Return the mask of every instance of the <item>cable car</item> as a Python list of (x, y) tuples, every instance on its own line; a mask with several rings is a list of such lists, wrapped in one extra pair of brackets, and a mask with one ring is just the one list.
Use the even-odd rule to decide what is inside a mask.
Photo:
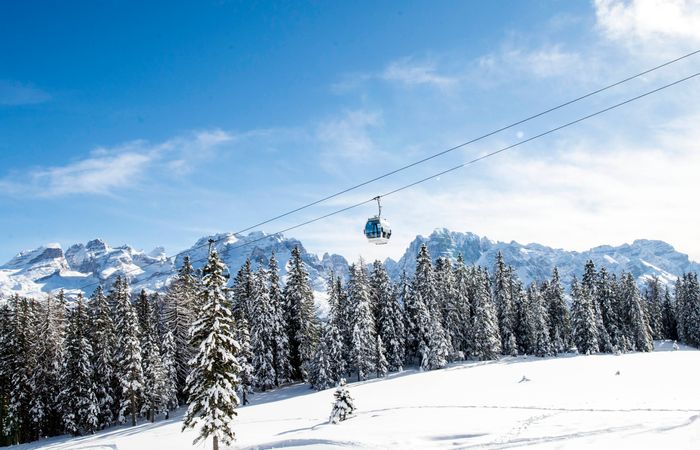
[(378, 207), (378, 214), (368, 219), (364, 229), (364, 233), (369, 242), (378, 245), (387, 244), (391, 236), (391, 229), (389, 223), (385, 218), (381, 217), (381, 210), (380, 197), (378, 196), (373, 199), (377, 201)]

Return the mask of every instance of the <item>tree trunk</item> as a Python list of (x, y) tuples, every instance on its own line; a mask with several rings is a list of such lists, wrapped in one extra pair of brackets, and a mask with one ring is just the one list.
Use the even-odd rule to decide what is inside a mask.
[(215, 436), (213, 438), (213, 450), (218, 450), (218, 438), (219, 437)]
[(131, 396), (130, 394), (131, 406), (131, 407), (132, 426), (136, 426), (136, 419), (135, 400), (135, 395), (132, 390)]

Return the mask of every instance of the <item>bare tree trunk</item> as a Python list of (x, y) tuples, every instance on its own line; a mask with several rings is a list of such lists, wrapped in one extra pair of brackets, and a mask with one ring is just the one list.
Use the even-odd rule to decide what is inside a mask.
[(218, 450), (219, 446), (218, 445), (218, 438), (219, 437), (215, 436), (213, 438), (213, 450)]
[(135, 395), (133, 391), (132, 391), (130, 396), (131, 404), (131, 412), (132, 422), (132, 426), (136, 426), (136, 420), (135, 401)]

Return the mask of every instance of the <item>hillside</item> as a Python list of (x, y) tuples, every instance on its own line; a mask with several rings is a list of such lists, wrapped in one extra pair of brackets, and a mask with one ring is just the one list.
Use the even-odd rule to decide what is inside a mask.
[[(350, 389), (359, 411), (356, 416), (337, 425), (327, 425), (333, 390), (314, 392), (305, 385), (290, 386), (276, 391), (255, 394), (252, 404), (239, 409), (236, 428), (239, 448), (516, 448), (656, 448), (696, 449), (700, 438), (700, 385), (696, 382), (700, 363), (700, 351), (684, 348), (672, 353), (670, 342), (657, 342), (655, 353), (636, 353), (620, 355), (566, 356), (545, 359), (530, 357), (504, 358), (498, 361), (460, 363), (432, 372), (405, 371), (386, 379), (351, 384)], [(38, 449), (101, 449), (138, 450), (150, 448), (186, 449), (211, 448), (211, 444), (192, 447), (193, 432), (180, 433), (181, 409), (172, 420), (109, 429), (92, 436), (76, 438), (60, 437), (13, 447), (19, 450)]]
[[(260, 232), (252, 232), (245, 236), (228, 233), (202, 237), (178, 257), (168, 256), (161, 246), (148, 253), (126, 245), (114, 247), (99, 239), (72, 245), (64, 251), (59, 244), (52, 244), (29, 251), (24, 251), (0, 267), (0, 295), (22, 294), (33, 295), (58, 289), (76, 290), (87, 285), (85, 289), (89, 294), (99, 283), (109, 285), (118, 274), (129, 274), (133, 290), (144, 288), (151, 291), (161, 291), (175, 274), (184, 256), (190, 256), (196, 268), (201, 268), (206, 254), (208, 238), (214, 239), (216, 248), (231, 272), (237, 271), (246, 258), (250, 258), (255, 266), (268, 263), (269, 256), (275, 251), (282, 273), (294, 247), (300, 246), (302, 258), (308, 269), (317, 297), (322, 298), (325, 292), (325, 279), (330, 268), (343, 277), (348, 273), (348, 261), (342, 256), (325, 254), (321, 257), (307, 251), (299, 240)], [(611, 273), (631, 272), (641, 285), (649, 276), (658, 276), (664, 283), (673, 283), (678, 275), (690, 271), (700, 271), (700, 264), (690, 261), (689, 257), (663, 241), (641, 240), (619, 246), (600, 246), (584, 252), (567, 251), (541, 245), (498, 242), (470, 233), (454, 232), (440, 228), (427, 237), (417, 235), (398, 262), (387, 258), (386, 265), (390, 276), (396, 281), (404, 270), (411, 275), (415, 268), (415, 259), (421, 245), (426, 244), (433, 258), (444, 256), (455, 258), (461, 253), (468, 264), (477, 264), (491, 268), (499, 250), (503, 253), (507, 264), (512, 265), (523, 282), (539, 281), (549, 277), (554, 266), (559, 267), (564, 285), (568, 286), (573, 274), (580, 275), (587, 260), (592, 259), (597, 267), (606, 267)]]

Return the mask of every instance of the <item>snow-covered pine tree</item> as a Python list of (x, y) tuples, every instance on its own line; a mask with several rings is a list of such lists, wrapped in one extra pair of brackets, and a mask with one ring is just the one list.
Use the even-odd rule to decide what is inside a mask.
[(132, 427), (136, 425), (136, 418), (139, 413), (144, 389), (144, 378), (142, 364), (142, 353), (140, 341), (140, 328), (136, 312), (130, 300), (128, 284), (125, 278), (118, 277), (111, 289), (110, 295), (115, 301), (114, 315), (115, 319), (115, 332), (117, 336), (117, 343), (115, 355), (115, 373), (120, 385), (118, 422), (123, 423), (127, 420), (125, 414), (130, 414)]
[(165, 388), (166, 376), (161, 357), (160, 348), (158, 344), (158, 335), (153, 311), (154, 305), (143, 288), (137, 298), (136, 309), (139, 325), (139, 335), (142, 357), (142, 366), (144, 382), (142, 395), (141, 412), (149, 421), (154, 422), (156, 415), (167, 410)]
[(587, 291), (588, 295), (591, 299), (593, 308), (596, 327), (598, 347), (600, 352), (604, 352), (613, 353), (613, 346), (608, 331), (604, 324), (601, 310), (600, 299), (598, 295), (597, 288), (598, 275), (593, 262), (589, 259), (584, 268), (584, 273), (581, 282), (581, 289)]
[(343, 421), (352, 416), (356, 408), (353, 400), (347, 388), (345, 379), (341, 379), (337, 388), (334, 394), (335, 402), (330, 417), (329, 422), (336, 425), (338, 422)]
[(277, 378), (274, 367), (274, 347), (275, 318), (269, 294), (267, 271), (261, 268), (253, 274), (253, 281), (251, 315), (251, 346), (253, 357), (252, 361), (254, 372), (255, 385), (263, 391), (273, 388), (276, 384)]
[(510, 290), (510, 294), (513, 310), (513, 331), (515, 335), (518, 353), (526, 354), (532, 345), (529, 341), (529, 337), (527, 325), (527, 295), (522, 283), (518, 278), (516, 273), (511, 266), (507, 268)]
[(241, 267), (234, 278), (233, 284), (231, 288), (231, 296), (233, 303), (234, 318), (237, 320), (244, 318), (250, 322), (253, 298), (253, 271), (250, 259), (247, 258), (245, 262)]
[(501, 250), (497, 254), (494, 270), (493, 281), (493, 296), (496, 308), (501, 339), (501, 346), (503, 354), (517, 356), (518, 350), (514, 328), (514, 323), (516, 319), (513, 302), (511, 295), (511, 271), (506, 265)]
[(239, 386), (241, 395), (241, 400), (243, 405), (249, 404), (249, 397), (253, 392), (253, 387), (256, 383), (253, 362), (254, 355), (251, 347), (250, 336), (250, 330), (248, 322), (244, 316), (236, 322), (235, 333), (235, 338), (239, 344), (239, 348), (237, 356), (238, 363), (240, 367), (239, 378), (240, 382)]
[(527, 326), (529, 331), (530, 353), (540, 357), (548, 356), (553, 354), (547, 325), (548, 319), (543, 297), (541, 292), (536, 283), (532, 282), (529, 287), (527, 293), (527, 302), (528, 310), (526, 315), (528, 322)]
[(416, 258), (416, 270), (411, 285), (411, 295), (416, 296), (414, 302), (422, 303), (426, 307), (427, 317), (419, 317), (419, 348), (421, 368), (425, 370), (432, 370), (444, 367), (447, 362), (447, 357), (452, 351), (442, 323), (442, 311), (438, 303), (438, 295), (435, 278), (430, 255), (425, 244), (423, 243)]
[(98, 428), (102, 429), (114, 423), (115, 418), (118, 414), (117, 405), (117, 398), (120, 387), (115, 371), (116, 360), (115, 355), (117, 339), (109, 305), (102, 286), (98, 286), (90, 299), (89, 306), (92, 325), (90, 336), (93, 353), (93, 372), (96, 389), (95, 393), (99, 406)]
[(648, 352), (653, 350), (653, 344), (650, 327), (645, 315), (642, 299), (633, 276), (631, 273), (623, 273), (620, 283), (620, 289), (621, 301), (624, 306), (627, 313), (625, 317), (627, 336), (636, 351)]
[(455, 284), (457, 300), (458, 322), (460, 325), (460, 341), (455, 350), (461, 351), (466, 357), (470, 354), (471, 350), (472, 330), (471, 331), (472, 313), (472, 306), (470, 302), (470, 291), (473, 290), (473, 280), (471, 280), (469, 269), (466, 267), (463, 256), (459, 254), (455, 265), (454, 272)]
[(667, 285), (664, 292), (664, 298), (662, 308), (662, 327), (663, 339), (678, 340), (678, 336), (676, 314), (676, 307)]
[(566, 352), (570, 348), (571, 330), (570, 317), (568, 308), (565, 300), (564, 293), (558, 270), (555, 266), (553, 270), (551, 278), (544, 293), (544, 300), (547, 306), (548, 313), (550, 340), (552, 344), (552, 350), (554, 354)]
[(440, 317), (447, 341), (447, 348), (451, 350), (448, 356), (448, 360), (452, 361), (464, 359), (464, 353), (458, 349), (462, 340), (462, 328), (460, 320), (460, 313), (458, 305), (458, 293), (452, 265), (448, 257), (438, 257), (435, 268), (435, 275), (436, 289), (438, 298), (437, 302), (441, 313)]
[(289, 342), (287, 332), (284, 302), (280, 285), (279, 270), (277, 261), (273, 252), (269, 261), (268, 271), (269, 281), (269, 294), (274, 320), (272, 337), (273, 345), (273, 365), (275, 376), (275, 385), (279, 386), (282, 381), (288, 379), (290, 375), (289, 350)]
[(163, 404), (165, 408), (165, 418), (169, 419), (169, 412), (176, 409), (179, 405), (177, 384), (178, 378), (176, 360), (176, 351), (174, 335), (172, 331), (167, 331), (164, 336), (161, 348), (162, 363), (164, 376), (163, 395)]
[(492, 296), (488, 274), (484, 271), (474, 268), (473, 273), (475, 286), (474, 295), (472, 302), (474, 306), (473, 323), (472, 327), (473, 333), (472, 354), (481, 360), (488, 360), (497, 359), (501, 349), (501, 340), (495, 307)]
[(32, 383), (32, 375), (36, 369), (36, 363), (37, 357), (34, 343), (37, 337), (34, 333), (36, 324), (36, 305), (34, 300), (15, 295), (9, 299), (10, 309), (10, 334), (6, 342), (9, 349), (8, 358), (5, 362), (9, 377), (9, 394), (4, 424), (4, 434), (9, 437), (10, 442), (14, 444), (30, 441), (38, 437), (30, 415), (31, 401), (34, 394), (34, 387)]
[(7, 301), (0, 303), (0, 445), (4, 446), (13, 444), (11, 433), (12, 430), (6, 430), (7, 408), (11, 394), (10, 389), (12, 357), (14, 353), (14, 349), (11, 345), (13, 338), (13, 312), (9, 306), (13, 301), (11, 297)]
[(287, 268), (287, 279), (283, 294), (286, 306), (287, 329), (290, 354), (291, 380), (304, 380), (308, 377), (306, 371), (313, 356), (313, 351), (318, 338), (318, 326), (316, 322), (313, 292), (310, 285), (309, 275), (301, 258), (299, 247), (294, 247)]
[(682, 341), (688, 344), (696, 347), (700, 347), (700, 286), (696, 273), (689, 273), (683, 275), (682, 283), (677, 288), (678, 303), (677, 316), (679, 336)]
[(376, 339), (375, 349), (375, 353), (374, 357), (375, 367), (374, 369), (377, 377), (385, 377), (388, 372), (388, 364), (387, 360), (385, 356), (385, 347), (380, 335)]
[(646, 281), (645, 292), (644, 298), (646, 303), (645, 308), (649, 325), (651, 329), (653, 339), (663, 339), (662, 308), (662, 288), (660, 280), (657, 276), (654, 276)]
[(95, 393), (96, 387), (94, 383), (92, 362), (93, 356), (92, 349), (89, 338), (90, 323), (87, 309), (84, 303), (82, 294), (78, 294), (74, 307), (70, 314), (68, 330), (65, 341), (65, 360), (61, 378), (63, 389), (60, 394), (63, 418), (66, 431), (74, 435), (92, 433), (98, 428), (99, 418), (99, 409), (98, 400)]
[(45, 302), (38, 304), (38, 334), (42, 337), (35, 342), (36, 351), (38, 356), (36, 369), (32, 376), (33, 395), (30, 413), (38, 436), (53, 436), (61, 433), (63, 427), (58, 396), (61, 389), (60, 384), (60, 379), (63, 361), (63, 345), (65, 325), (65, 311), (62, 304), (49, 295)]
[(191, 362), (191, 371), (187, 379), (188, 402), (189, 406), (183, 422), (183, 430), (187, 428), (198, 428), (199, 434), (194, 443), (213, 437), (213, 450), (218, 450), (219, 440), (225, 445), (231, 445), (235, 439), (233, 421), (237, 414), (235, 410), (241, 403), (236, 393), (240, 385), (240, 375), (242, 368), (239, 359), (240, 345), (235, 338), (235, 328), (230, 305), (224, 293), (226, 282), (224, 275), (226, 269), (215, 250), (211, 251), (203, 271), (202, 286), (199, 302), (200, 308), (199, 313), (190, 330), (190, 345), (198, 350)]
[[(340, 331), (343, 321), (343, 310), (340, 303), (342, 297), (346, 301), (339, 278), (336, 278), (332, 271), (328, 275), (327, 287), (329, 309), (326, 327), (322, 332), (321, 339), (325, 341), (331, 373), (333, 377), (333, 382), (336, 383), (347, 370), (345, 355), (345, 345), (343, 337)], [(319, 351), (317, 346), (316, 353)]]
[(310, 365), (309, 372), (309, 382), (313, 388), (320, 391), (329, 388), (335, 384), (335, 378), (329, 357), (328, 329), (330, 325), (321, 325), (321, 331), (322, 335), (316, 348), (313, 359)]
[(579, 353), (584, 354), (590, 354), (597, 353), (599, 350), (597, 337), (598, 335), (593, 304), (593, 300), (588, 289), (582, 287), (575, 276), (572, 281), (571, 294), (573, 299), (571, 310), (572, 336), (573, 341)]
[(403, 315), (398, 301), (397, 294), (382, 263), (377, 259), (373, 265), (373, 270), (370, 279), (371, 293), (376, 309), (375, 321), (377, 328), (377, 336), (382, 340), (387, 361), (387, 369), (391, 371), (398, 371), (402, 369), (404, 356)]
[(616, 351), (623, 352), (628, 351), (628, 340), (624, 338), (623, 327), (619, 314), (620, 309), (617, 305), (619, 301), (617, 297), (618, 292), (617, 288), (605, 268), (603, 266), (598, 273), (595, 292), (596, 300), (600, 313), (600, 317), (606, 332), (603, 336), (609, 337), (609, 344), (603, 344), (603, 350), (612, 352)]
[(364, 380), (373, 370), (375, 366), (374, 356), (376, 347), (376, 326), (373, 318), (369, 284), (363, 266), (362, 259), (357, 263), (350, 266), (350, 275), (348, 283), (348, 300), (352, 307), (353, 314), (352, 319), (352, 339), (351, 343), (352, 361), (352, 366), (357, 373), (358, 380)]
[(189, 361), (194, 353), (194, 349), (190, 347), (188, 333), (196, 312), (200, 285), (195, 275), (195, 271), (191, 264), (189, 256), (185, 256), (177, 275), (168, 287), (167, 291), (164, 297), (163, 314), (165, 329), (172, 332), (175, 346), (175, 366), (177, 374), (177, 380), (178, 398), (180, 402), (186, 402), (187, 396), (184, 390), (189, 369)]

